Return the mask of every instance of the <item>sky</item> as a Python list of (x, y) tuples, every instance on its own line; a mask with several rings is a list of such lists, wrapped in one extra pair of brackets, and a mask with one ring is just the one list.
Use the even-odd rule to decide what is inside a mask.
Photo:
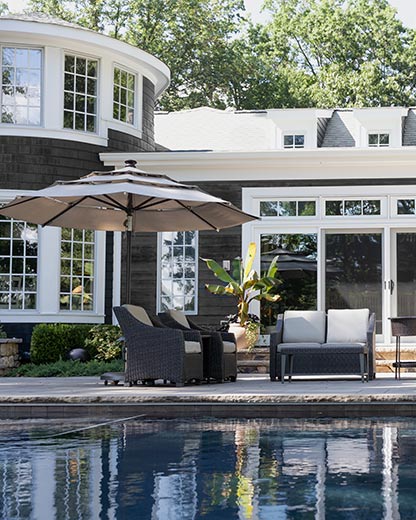
[[(409, 27), (416, 28), (416, 15), (415, 0), (390, 0), (390, 4), (398, 10), (398, 14), (405, 26)], [(261, 12), (261, 5), (263, 4), (263, 0), (245, 0), (246, 9), (251, 14), (254, 21), (262, 22), (266, 21), (268, 17), (267, 13)], [(23, 10), (27, 3), (27, 0), (6, 0), (12, 10), (17, 12)]]

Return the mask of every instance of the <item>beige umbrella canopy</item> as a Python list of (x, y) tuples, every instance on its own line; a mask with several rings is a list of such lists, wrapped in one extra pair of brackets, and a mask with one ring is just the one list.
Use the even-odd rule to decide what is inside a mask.
[(27, 195), (21, 195), (0, 209), (0, 214), (44, 226), (52, 226), (111, 231), (126, 231), (127, 258), (126, 269), (126, 298), (130, 301), (131, 285), (131, 232), (161, 231), (218, 230), (239, 225), (257, 218), (242, 211), (229, 202), (205, 193), (197, 187), (179, 183), (164, 175), (147, 173), (135, 167), (136, 161), (126, 161), (126, 167), (117, 170), (101, 172), (97, 171), (73, 181), (57, 181), (49, 187)]

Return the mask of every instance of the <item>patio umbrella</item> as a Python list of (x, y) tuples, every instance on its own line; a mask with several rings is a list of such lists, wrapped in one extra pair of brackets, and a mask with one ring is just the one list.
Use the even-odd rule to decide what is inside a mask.
[(95, 171), (74, 181), (57, 181), (51, 186), (26, 195), (21, 195), (0, 209), (2, 215), (44, 226), (53, 226), (110, 231), (126, 231), (126, 300), (130, 303), (131, 287), (131, 232), (158, 231), (218, 230), (239, 225), (257, 218), (242, 211), (229, 202), (213, 196), (201, 190), (196, 186), (181, 184), (164, 175), (148, 173), (136, 168), (136, 161), (128, 160), (124, 168), (111, 171)]

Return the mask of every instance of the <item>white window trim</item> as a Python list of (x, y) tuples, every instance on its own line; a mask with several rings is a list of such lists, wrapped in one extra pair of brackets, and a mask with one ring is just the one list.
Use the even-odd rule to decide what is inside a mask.
[[(133, 75), (135, 77), (134, 108), (134, 125), (120, 120), (113, 117), (113, 105), (112, 108), (112, 117), (113, 123), (122, 125), (126, 129), (141, 129), (141, 122), (142, 114), (141, 105), (142, 79), (138, 73), (132, 69), (118, 62), (113, 62), (112, 67), (112, 101), (114, 104), (114, 72), (116, 68), (123, 70), (128, 73)], [(138, 89), (140, 84), (140, 90)]]
[[(61, 228), (49, 226), (45, 227), (38, 226), (38, 274), (37, 297), (37, 309), (29, 310), (8, 310), (0, 309), (0, 320), (4, 322), (16, 323), (26, 321), (31, 323), (50, 322), (79, 323), (103, 323), (105, 315), (105, 285), (106, 235), (104, 231), (95, 231), (95, 260), (94, 287), (94, 311), (68, 311), (60, 310), (59, 298), (60, 290), (60, 271), (61, 251), (60, 246)], [(0, 195), (0, 202), (6, 202), (23, 193), (27, 195), (29, 191), (17, 191), (1, 190)]]
[[(156, 312), (158, 313), (163, 312), (161, 308), (161, 259), (162, 237), (162, 232), (157, 232), (157, 267), (156, 306)], [(191, 311), (184, 311), (184, 314), (192, 316), (193, 315), (198, 315), (199, 299), (199, 294), (198, 289), (199, 283), (199, 233), (200, 232), (196, 231), (196, 236), (197, 238), (195, 248), (195, 310)]]
[[(391, 144), (392, 130), (371, 130), (367, 132), (366, 145), (369, 148), (387, 148), (391, 147)], [(379, 136), (382, 134), (388, 134), (389, 138), (389, 143), (390, 144), (381, 146), (378, 144), (377, 146), (369, 144), (369, 136), (375, 134)], [(378, 141), (379, 143), (380, 139), (378, 136)]]
[[(307, 132), (305, 131), (287, 131), (283, 130), (282, 133), (281, 144), (281, 148), (287, 150), (298, 150), (307, 148)], [(296, 146), (290, 147), (285, 147), (284, 142), (285, 135), (286, 136), (291, 136), (295, 137), (297, 135), (302, 135), (304, 138), (304, 143), (302, 147), (294, 147)]]
[[(97, 138), (101, 135), (101, 84), (101, 74), (102, 66), (100, 57), (86, 53), (71, 50), (64, 48), (66, 49), (62, 49), (61, 58), (61, 76), (62, 80), (61, 93), (61, 131), (73, 133), (77, 135), (89, 136)], [(65, 77), (65, 59), (66, 55), (83, 58), (84, 59), (97, 61), (97, 83), (96, 106), (96, 128), (95, 132), (90, 132), (86, 130), (78, 130), (64, 127), (64, 99)]]
[[(0, 128), (5, 129), (16, 128), (20, 130), (25, 128), (29, 131), (41, 129), (44, 127), (44, 120), (45, 102), (44, 104), (45, 97), (44, 93), (46, 82), (45, 83), (46, 60), (46, 54), (44, 46), (40, 45), (17, 43), (9, 43), (5, 42), (0, 44), (0, 70), (2, 70), (2, 49), (5, 47), (9, 47), (25, 49), (35, 49), (41, 51), (41, 66), (40, 83), (40, 121), (39, 125), (25, 125), (14, 123), (15, 124), (7, 123), (2, 123), (0, 118)], [(3, 107), (2, 103), (0, 102), (0, 109)], [(2, 94), (0, 96), (0, 101), (3, 99)]]
[[(306, 221), (295, 217), (274, 219), (267, 218), (247, 223), (242, 226), (242, 245), (241, 256), (246, 251), (249, 243), (254, 242), (260, 245), (260, 235), (265, 234), (281, 233), (286, 234), (299, 234), (318, 233), (318, 262), (320, 263), (318, 271), (317, 309), (322, 309), (323, 304), (324, 278), (323, 253), (325, 234), (335, 232), (379, 232), (383, 234), (383, 280), (394, 278), (393, 272), (394, 268), (391, 251), (391, 237), (393, 233), (400, 231), (407, 231), (416, 232), (416, 215), (397, 215), (397, 200), (404, 198), (416, 198), (416, 185), (363, 186), (299, 187), (280, 187), (242, 188), (242, 210), (255, 215), (259, 214), (259, 200), (281, 199), (285, 197), (292, 199), (304, 197), (310, 199), (314, 197), (318, 200), (321, 210), (316, 218)], [(325, 199), (381, 199), (381, 215), (357, 219), (356, 216), (334, 217), (328, 217), (324, 215)], [(378, 344), (391, 344), (392, 340), (390, 335), (388, 318), (394, 311), (384, 288), (383, 293), (383, 315), (377, 319), (383, 319), (384, 331), (384, 338), (377, 337)], [(260, 309), (258, 302), (252, 302), (251, 311), (258, 314)], [(260, 254), (255, 257), (253, 268), (260, 270)], [(338, 196), (342, 189), (343, 197)]]

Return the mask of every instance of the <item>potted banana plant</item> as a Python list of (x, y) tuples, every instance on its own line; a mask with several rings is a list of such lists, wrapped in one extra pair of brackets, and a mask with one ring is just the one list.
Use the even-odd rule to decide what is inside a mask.
[(253, 320), (249, 313), (249, 307), (251, 302), (257, 300), (257, 301), (264, 300), (272, 302), (276, 302), (280, 299), (280, 295), (275, 294), (274, 288), (281, 283), (279, 279), (275, 277), (277, 270), (277, 256), (271, 263), (266, 275), (261, 278), (253, 268), (253, 264), (256, 253), (256, 244), (252, 241), (248, 247), (247, 253), (244, 261), (238, 259), (238, 264), (234, 277), (230, 274), (215, 261), (212, 259), (202, 259), (217, 278), (224, 283), (223, 285), (205, 284), (207, 290), (214, 294), (231, 296), (237, 299), (237, 323), (230, 323), (229, 331), (234, 333), (236, 337), (238, 350), (253, 347), (257, 339), (259, 332), (259, 325), (258, 320)]

